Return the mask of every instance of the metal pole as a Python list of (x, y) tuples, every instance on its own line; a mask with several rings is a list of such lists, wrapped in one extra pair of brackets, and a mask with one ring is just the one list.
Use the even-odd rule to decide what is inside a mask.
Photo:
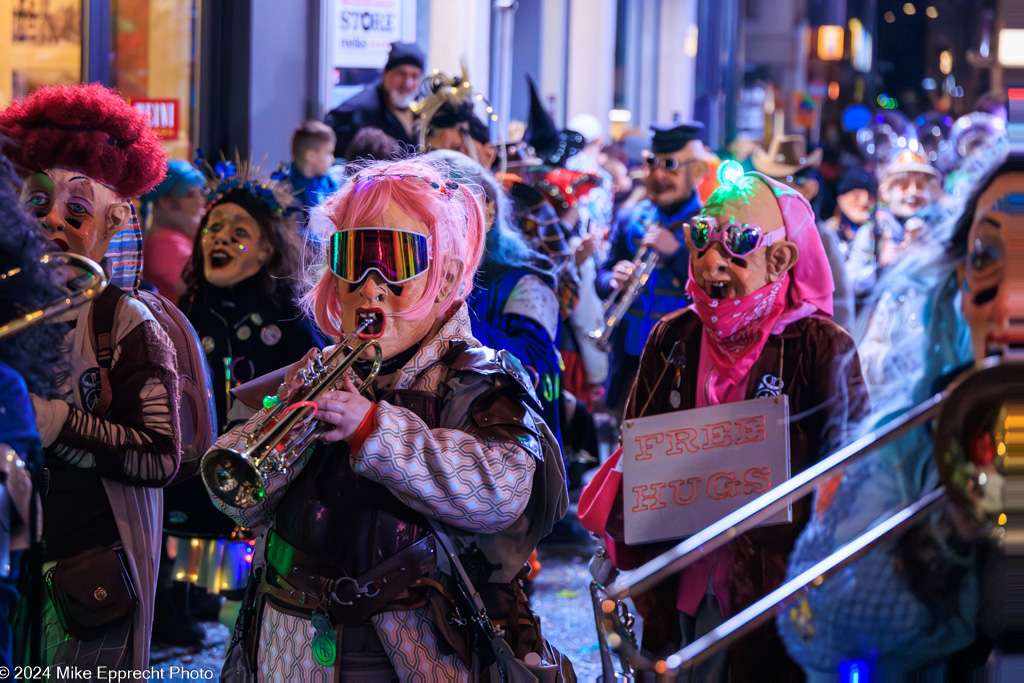
[(493, 7), (495, 29), (494, 34), (497, 48), (496, 53), (492, 53), (492, 74), (491, 103), (498, 116), (497, 126), (499, 143), (504, 141), (511, 113), (512, 69), (512, 58), (514, 27), (514, 14), (518, 6), (517, 0), (494, 0)]
[(834, 476), (844, 467), (868, 453), (897, 439), (928, 420), (938, 412), (942, 403), (953, 391), (955, 385), (935, 395), (884, 427), (862, 437), (694, 535), (642, 566), (624, 573), (604, 590), (609, 599), (619, 600), (646, 589), (668, 576), (678, 572), (726, 544), (741, 534), (757, 525), (795, 500), (812, 491), (825, 476)]
[(896, 513), (886, 520), (841, 548), (694, 642), (665, 659), (668, 669), (690, 668), (700, 663), (771, 617), (779, 605), (813, 582), (858, 557), (882, 540), (915, 524), (925, 516), (938, 508), (947, 499), (944, 487), (939, 487), (919, 500)]

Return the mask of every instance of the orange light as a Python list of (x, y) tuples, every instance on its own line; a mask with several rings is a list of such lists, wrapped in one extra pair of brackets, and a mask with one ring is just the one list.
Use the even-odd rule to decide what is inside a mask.
[(828, 95), (829, 99), (834, 101), (838, 99), (840, 94), (840, 84), (836, 81), (831, 81), (828, 86)]
[(844, 51), (844, 44), (845, 32), (843, 26), (821, 26), (818, 30), (818, 36), (817, 51), (819, 59), (826, 61), (837, 61), (842, 59)]

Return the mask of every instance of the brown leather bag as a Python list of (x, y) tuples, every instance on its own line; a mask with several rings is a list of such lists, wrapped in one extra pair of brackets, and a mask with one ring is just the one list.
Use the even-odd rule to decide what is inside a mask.
[(67, 633), (81, 640), (86, 640), (99, 637), (111, 624), (133, 617), (137, 608), (138, 599), (123, 549), (119, 548), (92, 548), (72, 557), (61, 560), (46, 573), (46, 583), (60, 623)]

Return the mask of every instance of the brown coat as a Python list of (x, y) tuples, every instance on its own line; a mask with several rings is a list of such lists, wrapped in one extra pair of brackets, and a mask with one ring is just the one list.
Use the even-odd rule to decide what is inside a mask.
[[(869, 413), (869, 400), (852, 338), (832, 321), (808, 317), (790, 325), (779, 335), (771, 335), (751, 371), (746, 394), (748, 398), (777, 394), (781, 367), (782, 391), (789, 396), (791, 472), (796, 475), (848, 441), (853, 427)], [(695, 407), (698, 388), (697, 374), (703, 326), (695, 313), (686, 309), (665, 317), (655, 326), (641, 356), (638, 374), (625, 408), (624, 419), (673, 412), (669, 399), (677, 369), (666, 364), (673, 346), (678, 342), (674, 357), (681, 364), (679, 385), (680, 411)], [(729, 544), (731, 592), (727, 608), (733, 615), (783, 583), (787, 558), (809, 516), (810, 500), (806, 498), (793, 504), (793, 523), (752, 530)], [(651, 590), (650, 600), (641, 598), (636, 604), (645, 620), (644, 646), (651, 651), (667, 651), (677, 647), (679, 635), (674, 607), (677, 581), (673, 577)], [(673, 544), (665, 543), (630, 547), (634, 559), (646, 561)], [(616, 501), (608, 531), (617, 540), (622, 540), (621, 501)]]

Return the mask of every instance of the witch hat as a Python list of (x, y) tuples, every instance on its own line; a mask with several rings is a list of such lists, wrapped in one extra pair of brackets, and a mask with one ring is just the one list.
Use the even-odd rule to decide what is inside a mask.
[(547, 165), (558, 166), (583, 149), (585, 142), (581, 134), (574, 131), (560, 131), (544, 107), (532, 78), (527, 73), (526, 77), (530, 92), (530, 106), (527, 129), (523, 139), (534, 149), (536, 154)]

